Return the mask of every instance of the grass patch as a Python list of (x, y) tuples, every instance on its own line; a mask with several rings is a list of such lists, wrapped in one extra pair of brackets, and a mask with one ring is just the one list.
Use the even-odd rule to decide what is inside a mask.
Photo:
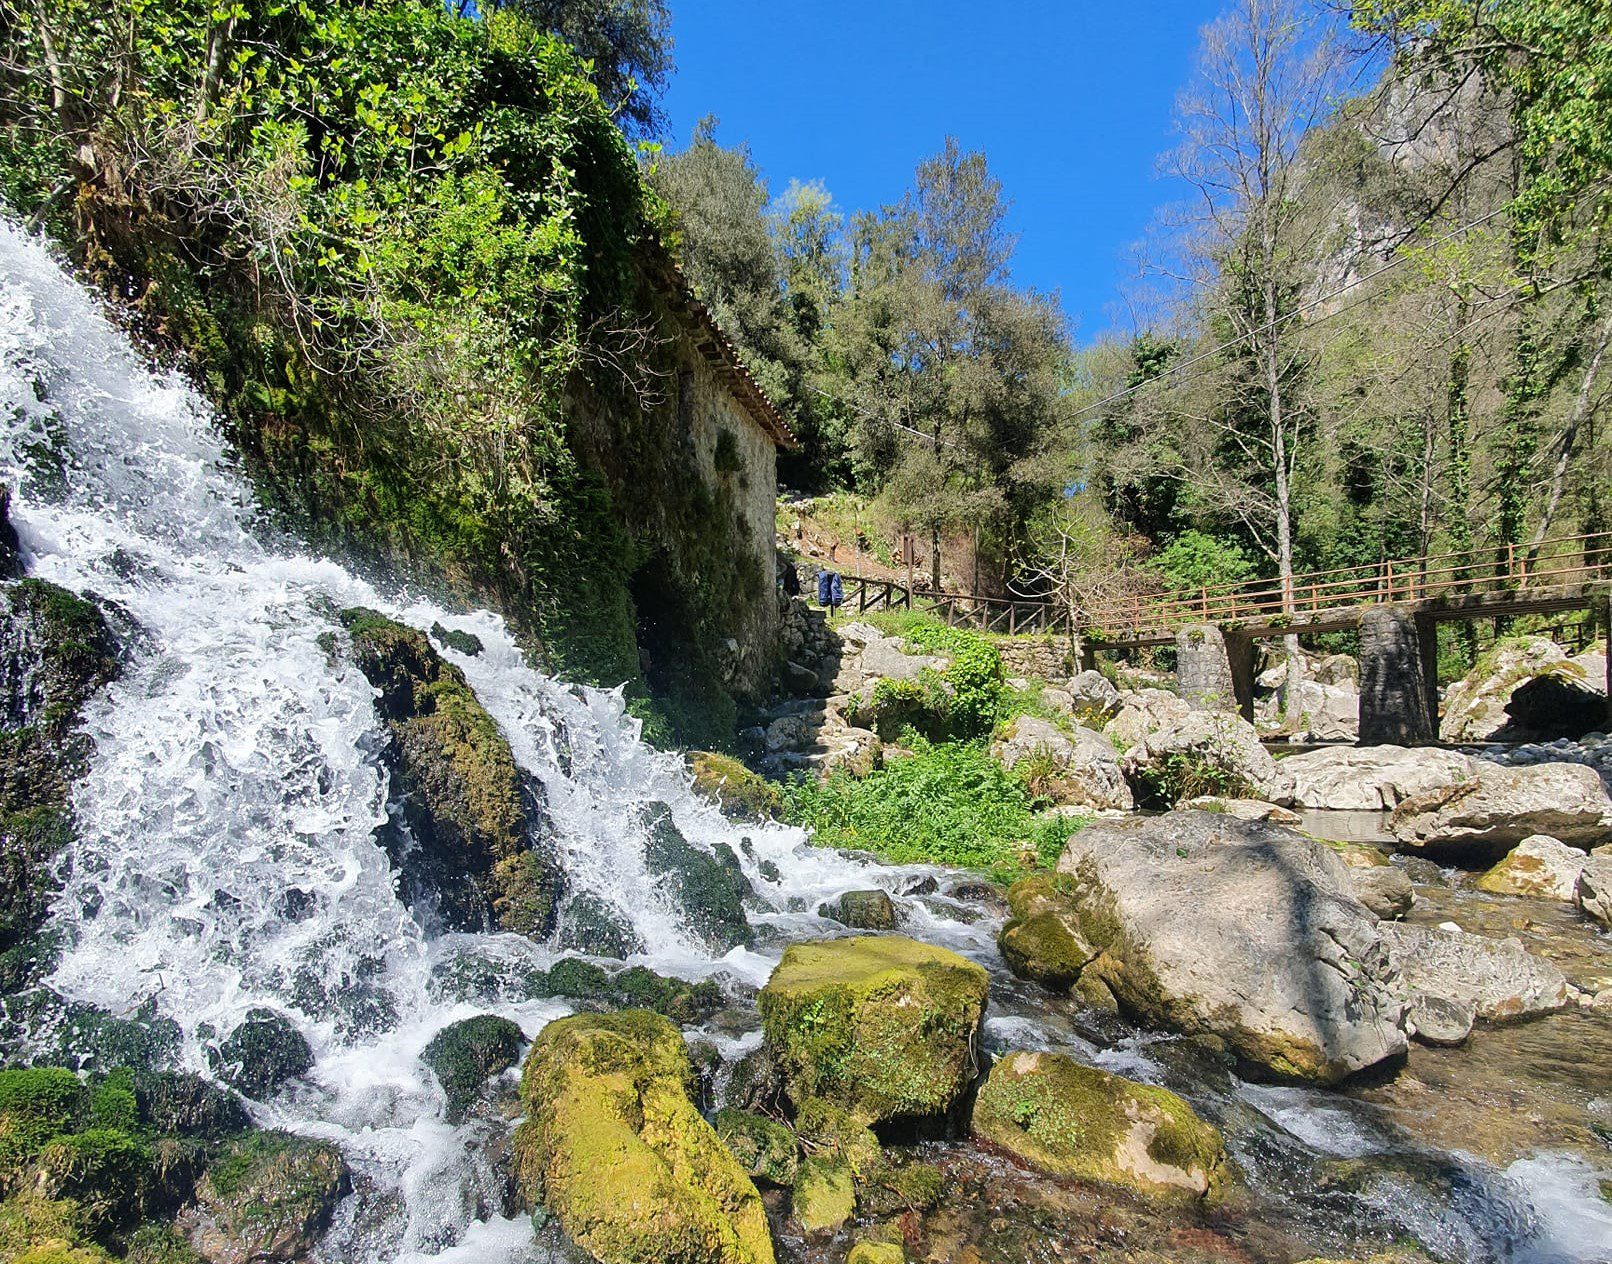
[(991, 759), (981, 743), (932, 744), (914, 735), (911, 757), (898, 758), (862, 780), (838, 772), (822, 782), (804, 779), (786, 788), (786, 818), (811, 830), (817, 845), (870, 851), (890, 863), (938, 863), (981, 871), (1006, 884), (1055, 862), (1068, 838), (1086, 823), (1080, 818), (1035, 816), (1031, 795), (1023, 782)]

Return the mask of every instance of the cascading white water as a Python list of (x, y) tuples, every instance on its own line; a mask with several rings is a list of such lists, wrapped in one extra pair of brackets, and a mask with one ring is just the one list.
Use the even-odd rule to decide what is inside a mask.
[[(267, 548), (254, 533), (253, 508), (205, 405), (178, 375), (150, 373), (87, 293), (69, 280), (41, 244), (0, 226), (0, 474), (16, 490), (13, 511), (30, 573), (119, 604), (139, 627), (140, 651), (84, 717), (96, 753), (73, 799), (81, 837), (53, 917), (69, 944), (50, 983), (65, 995), (124, 1014), (149, 998), (184, 1030), (186, 1063), (207, 1070), (200, 1031), (230, 1032), (256, 1004), (293, 1016), (317, 1054), (308, 1084), (258, 1108), (262, 1121), (339, 1141), (359, 1177), (360, 1196), (336, 1227), (340, 1259), (427, 1259), (458, 1244), (464, 1259), (526, 1258), (530, 1228), (488, 1220), (490, 1179), (461, 1135), (442, 1121), (441, 1093), (416, 1058), (442, 1025), (491, 1007), (518, 1021), (529, 1036), (566, 1007), (550, 1001), (468, 1005), (432, 988), (432, 968), (453, 953), (548, 963), (547, 950), (512, 936), (430, 936), (396, 895), (387, 856), (374, 833), (385, 818), (387, 789), (371, 686), (353, 667), (332, 667), (319, 643), (339, 606), (370, 605), (424, 630), (437, 623), (476, 634), (486, 649), (476, 657), (449, 652), (507, 735), (520, 765), (544, 782), (570, 884), (609, 900), (630, 919), (654, 968), (693, 977), (719, 972), (760, 983), (777, 955), (741, 950), (712, 960), (645, 872), (633, 806), (661, 800), (694, 845), (739, 844), (739, 832), (691, 791), (680, 761), (644, 747), (617, 693), (572, 688), (533, 671), (494, 614), (463, 615), (380, 593), (333, 561)], [(822, 925), (810, 910), (836, 891), (901, 878), (807, 846), (798, 830), (746, 829), (748, 873), (783, 933)], [(967, 943), (976, 931), (936, 921), (935, 934)], [(42, 451), (65, 462), (60, 481), (40, 474)], [(782, 881), (763, 878), (760, 861), (777, 864)]]
[[(777, 957), (776, 943), (829, 929), (813, 911), (827, 897), (858, 886), (901, 887), (915, 871), (884, 868), (808, 847), (799, 831), (779, 826), (739, 830), (691, 792), (680, 760), (644, 747), (616, 692), (576, 689), (533, 670), (493, 613), (456, 614), (411, 597), (379, 592), (335, 562), (265, 544), (209, 409), (178, 375), (151, 373), (88, 294), (66, 277), (44, 247), (0, 220), (0, 459), (30, 573), (119, 604), (139, 630), (133, 660), (84, 717), (95, 755), (73, 799), (81, 835), (53, 915), (68, 944), (50, 984), (67, 996), (125, 1014), (149, 999), (184, 1031), (183, 1061), (206, 1073), (204, 1031), (229, 1032), (258, 1004), (292, 1016), (317, 1055), (306, 1081), (253, 1109), (258, 1121), (339, 1142), (358, 1178), (326, 1245), (331, 1260), (487, 1263), (539, 1259), (526, 1221), (498, 1219), (496, 1182), (481, 1144), (489, 1124), (447, 1125), (441, 1091), (418, 1057), (444, 1024), (490, 1009), (516, 1020), (530, 1038), (565, 1005), (496, 991), (467, 1000), (441, 981), (452, 962), (548, 965), (550, 950), (511, 935), (433, 935), (399, 899), (378, 835), (389, 795), (371, 686), (353, 667), (332, 666), (319, 642), (340, 606), (371, 605), (421, 630), (438, 623), (481, 639), (478, 656), (447, 650), (503, 730), (521, 767), (543, 783), (569, 883), (614, 904), (641, 938), (644, 962), (665, 973), (760, 983)], [(681, 830), (697, 847), (734, 846), (760, 899), (761, 947), (712, 958), (645, 872), (636, 806), (668, 803)], [(1583, 1163), (1543, 1156), (1510, 1169), (1540, 1227), (1509, 1258), (1534, 1261), (1591, 1261), (1606, 1221)], [(1100, 1048), (1034, 1012), (1034, 1004), (992, 1019), (993, 1038), (1023, 1047), (1055, 1047), (1143, 1079), (1157, 1079), (1153, 1035)], [(1320, 1093), (1250, 1092), (1249, 1099), (1290, 1142), (1324, 1154), (1337, 1151), (1335, 1102)], [(910, 932), (991, 962), (995, 923), (950, 920), (930, 904), (904, 902)], [(1350, 1150), (1370, 1154), (1393, 1139), (1367, 1130), (1347, 1137)]]

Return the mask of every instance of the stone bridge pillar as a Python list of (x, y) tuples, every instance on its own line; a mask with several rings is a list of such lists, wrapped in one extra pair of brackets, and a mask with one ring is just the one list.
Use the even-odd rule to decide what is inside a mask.
[(1252, 719), (1254, 653), (1252, 640), (1246, 636), (1224, 633), (1214, 625), (1205, 623), (1183, 627), (1176, 635), (1176, 676), (1178, 694), (1195, 707), (1208, 710), (1241, 711), (1246, 718)]
[(1437, 741), (1436, 643), (1432, 621), (1416, 617), (1392, 604), (1371, 606), (1362, 616), (1359, 630), (1360, 652), (1360, 690), (1359, 743), (1363, 745), (1416, 745)]

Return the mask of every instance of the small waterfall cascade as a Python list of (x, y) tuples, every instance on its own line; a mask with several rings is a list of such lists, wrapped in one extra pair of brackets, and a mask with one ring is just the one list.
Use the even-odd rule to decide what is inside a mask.
[[(737, 827), (692, 791), (681, 759), (646, 747), (618, 692), (577, 687), (535, 671), (496, 614), (447, 610), (408, 592), (383, 591), (339, 563), (277, 539), (262, 521), (209, 408), (179, 374), (153, 371), (43, 244), (0, 220), (0, 465), (29, 573), (116, 606), (129, 630), (129, 664), (83, 716), (94, 755), (72, 798), (79, 833), (51, 916), (65, 947), (48, 984), (66, 998), (125, 1015), (147, 1006), (179, 1025), (183, 1065), (208, 1074), (207, 1043), (262, 1006), (288, 1016), (311, 1044), (311, 1073), (272, 1100), (250, 1103), (256, 1122), (339, 1143), (355, 1179), (325, 1246), (325, 1257), (360, 1264), (544, 1261), (526, 1218), (502, 1219), (489, 1122), (447, 1123), (443, 1093), (418, 1056), (442, 1026), (477, 1013), (499, 1012), (532, 1036), (569, 1006), (497, 986), (500, 973), (550, 965), (559, 950), (510, 934), (443, 933), (403, 902), (382, 838), (391, 795), (373, 687), (324, 645), (341, 608), (366, 605), (423, 632), (437, 624), (481, 641), (477, 655), (441, 646), (501, 728), (523, 772), (540, 783), (570, 890), (592, 896), (630, 925), (642, 949), (630, 960), (685, 979), (715, 979), (738, 998), (765, 980), (786, 942), (832, 930), (814, 910), (842, 891), (879, 885), (899, 894), (921, 871), (883, 867), (810, 846), (801, 831), (780, 825)], [(757, 947), (712, 953), (645, 866), (642, 809), (667, 804), (682, 835), (703, 852), (731, 846), (753, 888)], [(1544, 1159), (1512, 1176), (1526, 1183), (1548, 1232), (1466, 1229), (1461, 1213), (1432, 1226), (1423, 1241), (1453, 1234), (1450, 1259), (1507, 1235), (1516, 1261), (1592, 1261), (1602, 1220), (1582, 1195), (1589, 1171)], [(1308, 1161), (1336, 1146), (1337, 1114), (1324, 1093), (1234, 1097), (1222, 1115), (1257, 1119), (1239, 1154), (1253, 1176), (1275, 1184), (1289, 1153)], [(1024, 1047), (1065, 1047), (1139, 1078), (1160, 1080), (1165, 1038), (1099, 1048), (1018, 1001), (1009, 981), (987, 1036)], [(996, 965), (994, 918), (951, 917), (942, 899), (903, 903), (908, 932)], [(489, 984), (471, 994), (452, 983), (467, 960)], [(1381, 1133), (1368, 1128), (1354, 1153), (1371, 1153)], [(1411, 1211), (1388, 1208), (1381, 1215), (1411, 1225)], [(729, 1054), (757, 1039), (727, 1036)], [(1377, 1213), (1354, 1203), (1338, 1219)]]

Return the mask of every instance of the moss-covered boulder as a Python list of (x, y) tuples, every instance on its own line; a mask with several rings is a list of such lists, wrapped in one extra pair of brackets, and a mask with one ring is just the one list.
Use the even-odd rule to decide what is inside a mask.
[(641, 965), (612, 971), (593, 963), (574, 958), (563, 958), (548, 970), (530, 979), (529, 991), (532, 996), (555, 996), (598, 1003), (609, 1007), (648, 1009), (682, 1024), (698, 1023), (723, 1004), (724, 997), (719, 985), (709, 980), (693, 983), (660, 975)]
[(1073, 884), (1064, 874), (1040, 873), (1021, 880), (1007, 891), (1011, 915), (998, 937), (998, 948), (1012, 972), (1054, 990), (1067, 990), (1078, 981), (1083, 970), (1098, 955), (1081, 933), (1078, 913), (1070, 899)]
[(982, 968), (947, 950), (898, 936), (859, 937), (790, 945), (759, 998), (766, 1044), (796, 1105), (819, 1097), (851, 1110), (865, 1123), (943, 1115), (952, 1108), (979, 1070), (978, 1037), (986, 1004), (987, 976)]
[(774, 1256), (765, 1213), (756, 1186), (690, 1100), (692, 1072), (682, 1036), (667, 1019), (643, 1010), (603, 1015), (577, 1015), (550, 1023), (537, 1038), (522, 1073), (521, 1097), (529, 1115), (516, 1134), (516, 1181), (526, 1205), (552, 1211), (570, 1238), (604, 1264), (771, 1264)]
[(1200, 1120), (1180, 1097), (1161, 1088), (1138, 1084), (1079, 1063), (1066, 1056), (1047, 1053), (1013, 1053), (996, 1064), (977, 1096), (971, 1121), (975, 1137), (1048, 1174), (1127, 1186), (1149, 1194), (1208, 1195), (1218, 1191), (1228, 1178), (1224, 1146), (1217, 1130)]
[(575, 892), (566, 899), (562, 907), (557, 935), (560, 946), (565, 949), (593, 956), (622, 959), (643, 949), (643, 943), (624, 913), (607, 900), (588, 892)]
[(853, 1245), (846, 1259), (846, 1264), (905, 1264), (906, 1255), (902, 1246), (896, 1243), (861, 1241)]
[(353, 661), (379, 693), (377, 709), (389, 735), (387, 755), (399, 793), (397, 805), (413, 839), (395, 838), (390, 851), (403, 876), (403, 897), (412, 904), (430, 904), (450, 929), (479, 930), (491, 925), (539, 939), (551, 934), (564, 884), (559, 865), (543, 844), (545, 813), (539, 785), (521, 774), (506, 738), (473, 693), (460, 669), (442, 659), (424, 634), (368, 609), (345, 610), (340, 617), (351, 638)]
[(447, 1098), (447, 1119), (451, 1124), (462, 1121), (488, 1080), (516, 1065), (525, 1042), (521, 1028), (510, 1020), (494, 1015), (478, 1015), (449, 1025), (438, 1032), (422, 1051), (421, 1060), (436, 1076)]
[(853, 1176), (845, 1165), (810, 1156), (801, 1163), (797, 1180), (792, 1191), (791, 1208), (795, 1219), (807, 1235), (831, 1234), (849, 1221), (856, 1212), (856, 1200)]
[(314, 1058), (307, 1040), (286, 1016), (264, 1008), (253, 1008), (225, 1040), (208, 1050), (209, 1062), (215, 1074), (248, 1097), (265, 1099), (273, 1095), (284, 1083), (307, 1073), (313, 1066)]
[(789, 1127), (767, 1117), (735, 1109), (722, 1109), (714, 1116), (713, 1123), (718, 1135), (757, 1184), (785, 1188), (794, 1184), (799, 1168), (798, 1142), (794, 1133)]
[(845, 892), (835, 900), (822, 904), (818, 910), (819, 915), (830, 918), (855, 929), (882, 931), (895, 930), (898, 920), (896, 907), (889, 894), (879, 888)]
[(723, 844), (717, 854), (706, 853), (688, 841), (676, 825), (669, 805), (654, 802), (643, 810), (639, 823), (645, 838), (645, 864), (650, 873), (664, 880), (666, 889), (681, 907), (688, 929), (714, 951), (725, 952), (734, 947), (754, 944), (754, 933), (746, 917), (742, 901), (750, 889), (735, 854)]
[(0, 1259), (12, 1264), (111, 1264), (112, 1257), (89, 1237), (81, 1210), (72, 1202), (47, 1198), (25, 1189), (0, 1202)]
[(349, 1174), (340, 1152), (333, 1144), (274, 1131), (253, 1133), (229, 1146), (208, 1168), (196, 1188), (195, 1203), (181, 1214), (179, 1225), (190, 1243), (210, 1264), (257, 1264), (268, 1261), (293, 1261), (308, 1258), (349, 1186)]
[(730, 756), (708, 751), (694, 751), (686, 757), (697, 793), (718, 804), (723, 814), (735, 820), (752, 821), (773, 819), (781, 813), (784, 799), (778, 787)]

